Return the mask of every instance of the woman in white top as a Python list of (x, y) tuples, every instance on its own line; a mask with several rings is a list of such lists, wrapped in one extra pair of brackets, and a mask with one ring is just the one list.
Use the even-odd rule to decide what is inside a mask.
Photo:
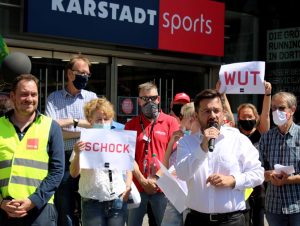
[[(80, 173), (79, 190), (82, 200), (82, 222), (83, 226), (124, 226), (127, 214), (127, 201), (130, 193), (132, 180), (132, 171), (126, 171), (126, 178), (124, 181), (124, 172), (116, 170), (90, 169), (80, 169), (80, 152), (85, 148), (85, 142), (79, 141), (74, 145), (74, 149), (71, 158), (70, 173), (72, 177), (77, 177)], [(98, 98), (87, 103), (84, 108), (85, 117), (91, 124), (93, 128), (110, 129), (115, 113), (112, 104), (105, 98)]]

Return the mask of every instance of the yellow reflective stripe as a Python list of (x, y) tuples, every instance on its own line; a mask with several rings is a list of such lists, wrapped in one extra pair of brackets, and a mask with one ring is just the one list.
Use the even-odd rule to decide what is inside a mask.
[(2, 160), (4, 161), (0, 161), (0, 169), (6, 168), (11, 166), (11, 164), (12, 160)]
[(19, 184), (30, 186), (38, 187), (41, 184), (42, 180), (29, 178), (17, 176), (12, 176), (11, 179), (10, 183)]
[(14, 163), (14, 165), (23, 166), (25, 166), (39, 169), (48, 170), (48, 163), (34, 160), (27, 159), (21, 158), (15, 158)]
[(8, 186), (9, 182), (9, 178), (4, 178), (6, 179), (1, 179), (0, 182), (0, 187), (3, 187)]

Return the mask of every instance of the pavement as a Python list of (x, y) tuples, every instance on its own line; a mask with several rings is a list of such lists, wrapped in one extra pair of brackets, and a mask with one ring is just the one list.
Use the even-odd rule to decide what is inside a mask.
[[(148, 218), (147, 214), (146, 214), (143, 220), (143, 222), (142, 226), (149, 226), (148, 219)], [(269, 226), (266, 220), (266, 218), (264, 218), (264, 226)]]

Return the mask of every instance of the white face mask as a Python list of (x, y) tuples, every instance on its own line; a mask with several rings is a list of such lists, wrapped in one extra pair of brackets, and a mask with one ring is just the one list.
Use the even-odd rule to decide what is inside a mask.
[(111, 129), (111, 124), (109, 123), (103, 123), (105, 124), (99, 123), (94, 123), (93, 126), (93, 128), (107, 129)]
[(276, 125), (280, 126), (284, 125), (287, 121), (287, 113), (283, 111), (279, 111), (277, 108), (277, 110), (272, 112), (273, 120), (273, 121)]

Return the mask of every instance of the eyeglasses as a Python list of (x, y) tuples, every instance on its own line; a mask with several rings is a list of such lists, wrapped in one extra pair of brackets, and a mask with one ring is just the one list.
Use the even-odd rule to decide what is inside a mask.
[(213, 108), (211, 109), (202, 109), (204, 110), (199, 109), (199, 111), (205, 114), (210, 115), (211, 115), (213, 111), (214, 114), (218, 114), (223, 111), (222, 110), (222, 109), (217, 108)]
[(90, 73), (82, 72), (75, 70), (71, 70), (75, 75), (79, 75), (85, 77), (91, 77), (92, 74)]
[(146, 102), (154, 101), (157, 100), (158, 96), (158, 95), (154, 96), (144, 96), (138, 97), (141, 99)]
[(271, 107), (272, 111), (276, 111), (278, 108), (279, 111), (283, 111), (287, 108), (289, 107), (283, 106), (273, 106)]

